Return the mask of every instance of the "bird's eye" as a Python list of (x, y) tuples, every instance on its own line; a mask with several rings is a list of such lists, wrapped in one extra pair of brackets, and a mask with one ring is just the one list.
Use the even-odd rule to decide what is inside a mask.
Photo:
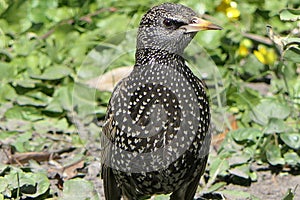
[(172, 27), (173, 25), (173, 20), (167, 19), (166, 18), (163, 22), (163, 24), (167, 27)]

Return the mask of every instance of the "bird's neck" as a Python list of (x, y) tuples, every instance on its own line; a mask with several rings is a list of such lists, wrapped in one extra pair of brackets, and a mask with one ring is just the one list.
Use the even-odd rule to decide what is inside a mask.
[(184, 58), (181, 56), (175, 53), (172, 53), (168, 51), (160, 49), (156, 49), (147, 48), (143, 49), (137, 49), (136, 54), (136, 61), (135, 65), (142, 66), (157, 64), (169, 66), (181, 66), (185, 65), (184, 62)]

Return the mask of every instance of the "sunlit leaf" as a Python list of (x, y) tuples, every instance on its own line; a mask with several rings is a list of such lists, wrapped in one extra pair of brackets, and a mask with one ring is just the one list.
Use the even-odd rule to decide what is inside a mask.
[(282, 119), (272, 118), (270, 118), (269, 122), (266, 127), (264, 131), (264, 133), (268, 134), (277, 133), (281, 133), (287, 130), (287, 127), (285, 123)]
[(260, 124), (265, 125), (267, 124), (270, 118), (272, 118), (285, 119), (290, 113), (290, 107), (286, 104), (280, 102), (274, 99), (265, 99), (259, 104), (253, 108), (250, 114), (250, 118), (254, 121)]
[(286, 51), (284, 53), (284, 59), (290, 61), (297, 63), (300, 63), (300, 49), (292, 47), (293, 48), (290, 48)]
[(284, 21), (296, 21), (300, 19), (300, 9), (283, 9), (280, 13), (280, 19)]
[(32, 121), (34, 121), (42, 118), (42, 116), (41, 111), (36, 108), (27, 106), (15, 106), (6, 111), (5, 116), (6, 117), (9, 119), (22, 119)]
[(13, 101), (17, 96), (15, 89), (11, 86), (7, 84), (1, 84), (0, 82), (0, 102), (5, 101), (9, 101), (7, 100)]
[(169, 200), (170, 199), (170, 195), (157, 195), (152, 199), (157, 200)]
[[(34, 188), (34, 190), (30, 192), (32, 193), (28, 193), (25, 195), (32, 198), (37, 197), (41, 195), (46, 193), (48, 191), (50, 184), (50, 182), (46, 175), (41, 173), (25, 173), (23, 177), (22, 175), (20, 178), (20, 183), (25, 183), (28, 181), (29, 181), (33, 184)], [(23, 188), (24, 186), (26, 184), (23, 184)]]
[(17, 152), (25, 152), (28, 150), (25, 147), (26, 143), (28, 143), (31, 138), (32, 140), (32, 134), (30, 132), (26, 132), (26, 133), (19, 134), (19, 135), (11, 145), (15, 148)]
[(6, 63), (0, 62), (0, 80), (2, 81), (6, 80), (6, 81), (10, 80), (14, 78), (17, 72), (15, 67), (11, 65)]
[(219, 174), (223, 173), (227, 170), (229, 169), (229, 164), (227, 160), (225, 159), (215, 158), (217, 159), (214, 159), (212, 163), (210, 165), (209, 172), (210, 176), (215, 177)]
[[(92, 183), (88, 181), (81, 179), (77, 178), (75, 179), (69, 180), (64, 183), (64, 188), (61, 200), (80, 199), (87, 199), (87, 198), (91, 200), (99, 200), (98, 194), (97, 193), (94, 188)], [(79, 187), (80, 189), (80, 190), (78, 189)]]
[(231, 199), (241, 198), (244, 199), (258, 200), (260, 199), (256, 197), (247, 192), (235, 190), (220, 190), (222, 191), (218, 191), (227, 197), (231, 197), (229, 198)]
[(65, 66), (58, 65), (46, 69), (41, 75), (33, 74), (31, 76), (32, 78), (46, 80), (55, 80), (60, 79), (69, 75), (72, 71), (71, 69)]
[(57, 22), (68, 19), (72, 18), (76, 12), (76, 10), (71, 8), (65, 7), (62, 7), (58, 8), (53, 8), (47, 9), (45, 13), (44, 14), (50, 19), (56, 22)]
[(294, 152), (288, 152), (284, 154), (284, 159), (286, 163), (290, 165), (295, 166), (300, 163), (300, 158), (298, 154)]
[(7, 181), (4, 177), (0, 177), (0, 195), (2, 193), (7, 189), (8, 185)]
[(277, 145), (271, 144), (269, 144), (266, 149), (266, 154), (268, 162), (272, 165), (283, 165), (285, 162), (281, 155), (281, 153), (280, 149)]
[(233, 138), (237, 141), (257, 141), (257, 140), (262, 133), (260, 130), (253, 128), (242, 128), (232, 132), (232, 134)]
[(206, 193), (210, 193), (216, 191), (221, 188), (225, 186), (227, 183), (225, 182), (219, 182), (214, 184), (205, 191)]
[(298, 149), (300, 148), (300, 134), (298, 133), (282, 133), (281, 132), (280, 137), (285, 143), (286, 144), (290, 147), (297, 150)]

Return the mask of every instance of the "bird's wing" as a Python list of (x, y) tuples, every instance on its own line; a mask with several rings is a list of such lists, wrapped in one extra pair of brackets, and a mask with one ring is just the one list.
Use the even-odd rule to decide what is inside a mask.
[(113, 92), (110, 100), (108, 104), (107, 111), (105, 119), (105, 121), (102, 127), (102, 131), (100, 143), (101, 147), (100, 157), (102, 166), (101, 173), (100, 173), (104, 183), (105, 198), (107, 199), (116, 200), (120, 200), (121, 198), (121, 191), (115, 179), (115, 177), (113, 173), (113, 170), (109, 165), (111, 157), (111, 151), (112, 143), (114, 140), (117, 129), (117, 128), (114, 124), (114, 115), (112, 111), (112, 104), (114, 103), (114, 99), (118, 94), (121, 86), (122, 88), (123, 80), (121, 80), (116, 86)]
[(114, 102), (114, 100), (119, 94), (120, 89), (123, 85), (124, 84), (124, 80), (123, 78), (116, 86), (109, 101), (105, 118), (105, 121), (102, 127), (102, 131), (100, 143), (101, 147), (101, 153), (100, 157), (102, 165), (102, 166), (108, 163), (110, 163), (111, 149), (111, 145), (115, 138), (115, 133), (116, 135), (117, 127), (113, 125), (115, 124), (114, 114), (112, 111), (112, 106)]

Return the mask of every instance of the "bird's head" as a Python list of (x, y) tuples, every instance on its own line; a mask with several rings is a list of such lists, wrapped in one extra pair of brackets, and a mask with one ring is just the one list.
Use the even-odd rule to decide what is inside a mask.
[(197, 14), (191, 9), (185, 6), (179, 4), (169, 3), (164, 3), (149, 10), (143, 17), (140, 23), (137, 40), (137, 49), (161, 49), (167, 51), (171, 53), (182, 54), (184, 50), (199, 30), (219, 30), (223, 28), (210, 22), (197, 17)]

